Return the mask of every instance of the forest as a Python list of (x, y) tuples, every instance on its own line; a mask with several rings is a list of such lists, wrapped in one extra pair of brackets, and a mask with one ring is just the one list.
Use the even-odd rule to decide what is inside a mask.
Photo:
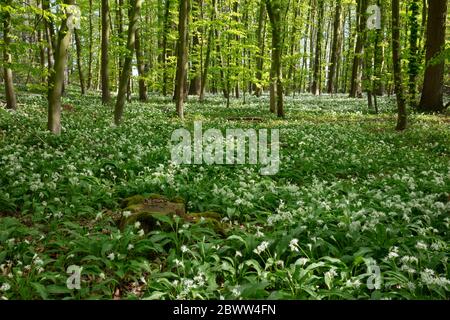
[(450, 7), (445, 0), (0, 0), (1, 91), (0, 96), (0, 300), (94, 299), (111, 300), (237, 300), (258, 299), (281, 300), (417, 300), (449, 300), (450, 289)]

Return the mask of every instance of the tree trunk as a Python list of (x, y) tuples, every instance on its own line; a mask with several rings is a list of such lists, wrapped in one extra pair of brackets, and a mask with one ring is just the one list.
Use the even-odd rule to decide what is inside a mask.
[(163, 23), (162, 40), (162, 52), (161, 59), (163, 71), (162, 87), (162, 91), (163, 97), (167, 95), (168, 78), (167, 69), (167, 36), (169, 31), (170, 25), (170, 0), (165, 0), (165, 6)]
[(331, 52), (330, 63), (327, 87), (327, 92), (330, 94), (335, 93), (337, 88), (337, 67), (339, 59), (341, 54), (342, 36), (342, 7), (341, 0), (337, 0), (333, 25), (333, 36)]
[(362, 54), (364, 46), (364, 31), (366, 27), (366, 21), (365, 16), (367, 8), (367, 0), (358, 0), (358, 4), (357, 13), (358, 16), (357, 23), (356, 42), (352, 69), (351, 82), (350, 93), (350, 97), (361, 97), (362, 94), (361, 89), (361, 70), (363, 59)]
[(85, 85), (83, 73), (82, 69), (81, 56), (81, 43), (79, 35), (79, 32), (76, 30), (74, 30), (75, 41), (76, 45), (77, 63), (78, 70), (80, 83), (81, 93), (83, 95), (85, 95)]
[(133, 55), (135, 47), (135, 38), (139, 20), (140, 11), (144, 0), (130, 0), (129, 20), (129, 24), (127, 34), (127, 52), (124, 60), (123, 69), (120, 76), (119, 87), (115, 108), (114, 115), (114, 121), (116, 125), (119, 125), (122, 119), (123, 112), (127, 93), (132, 66)]
[[(193, 76), (191, 80), (190, 79), (189, 90), (189, 95), (198, 95), (200, 94), (201, 82), (201, 73), (200, 75), (201, 69), (198, 61), (195, 61), (191, 63), (193, 64), (192, 72)], [(199, 46), (199, 38), (197, 34), (195, 33), (192, 37), (192, 48), (195, 47)]]
[(264, 0), (260, 2), (259, 14), (257, 34), (257, 42), (259, 51), (256, 55), (256, 78), (257, 82), (254, 85), (254, 94), (258, 97), (260, 97), (262, 93), (262, 79), (264, 59), (265, 39), (265, 23), (267, 14), (266, 12)]
[(318, 19), (316, 39), (316, 44), (315, 59), (313, 73), (313, 80), (311, 88), (311, 93), (315, 95), (320, 95), (321, 91), (321, 87), (320, 74), (321, 70), (322, 50), (322, 41), (323, 35), (322, 28), (324, 12), (324, 0), (318, 0)]
[[(291, 33), (290, 42), (290, 48), (289, 55), (290, 53), (289, 66), (287, 78), (289, 80), (289, 84), (290, 84), (288, 88), (295, 94), (296, 87), (295, 78), (296, 65), (297, 59), (294, 60), (293, 58), (296, 47), (297, 22), (297, 18), (300, 12), (300, 10), (299, 3), (296, 3), (293, 16)], [(290, 94), (286, 91), (286, 95)]]
[(200, 91), (200, 101), (204, 101), (204, 97), (205, 89), (207, 81), (208, 74), (208, 70), (210, 62), (211, 52), (213, 44), (213, 40), (214, 30), (213, 23), (211, 23), (215, 20), (216, 12), (216, 1), (212, 0), (211, 9), (211, 16), (209, 29), (208, 34), (208, 40), (205, 60), (203, 68), (204, 68), (203, 71), (201, 84)]
[(394, 80), (395, 90), (397, 102), (398, 115), (397, 122), (396, 130), (400, 131), (405, 129), (407, 124), (406, 105), (403, 89), (401, 69), (400, 42), (400, 15), (399, 0), (392, 0), (392, 45)]
[(270, 104), (270, 109), (273, 113), (276, 110), (278, 117), (284, 117), (283, 93), (282, 74), (282, 61), (283, 39), (282, 28), (281, 24), (286, 15), (286, 8), (283, 8), (281, 2), (272, 0), (266, 0), (266, 7), (272, 29), (272, 54), (271, 77)]
[(420, 68), (419, 55), (418, 48), (419, 26), (418, 18), (419, 14), (419, 0), (411, 0), (409, 8), (410, 13), (409, 14), (410, 33), (409, 38), (409, 55), (408, 64), (409, 84), (408, 82), (409, 90), (409, 98), (410, 106), (414, 108), (416, 107), (417, 85), (417, 78)]
[[(47, 67), (49, 71), (53, 69), (54, 61), (54, 55), (53, 34), (53, 23), (50, 17), (48, 20), (44, 18), (44, 25), (45, 37), (47, 44)], [(42, 9), (48, 12), (50, 11), (49, 4), (49, 0), (43, 0), (42, 3)], [(48, 81), (50, 81), (50, 76), (48, 76)]]
[[(2, 15), (3, 15), (3, 40), (4, 42), (3, 47), (4, 79), (5, 85), (6, 107), (9, 109), (17, 109), (17, 104), (16, 97), (13, 82), (13, 76), (12, 71), (10, 67), (12, 60), (10, 49), (10, 44), (11, 40), (10, 36), (11, 22), (11, 16), (8, 11), (4, 11)], [(11, 6), (12, 0), (7, 0), (3, 3), (8, 6)]]
[(426, 51), (426, 66), (421, 98), (418, 108), (420, 111), (427, 112), (442, 112), (444, 109), (443, 100), (444, 66), (445, 68), (444, 60), (432, 61), (443, 49), (445, 44), (446, 20), (448, 0), (434, 0), (429, 1), (428, 12), (427, 30)]
[(92, 7), (92, 0), (89, 0), (89, 46), (88, 67), (88, 73), (87, 86), (87, 90), (90, 90), (92, 85), (92, 71), (93, 51), (93, 29), (92, 16), (93, 12)]
[(385, 87), (385, 83), (382, 78), (384, 73), (384, 44), (383, 46), (384, 38), (384, 11), (381, 5), (381, 0), (377, 0), (377, 4), (380, 8), (381, 20), (381, 29), (376, 30), (375, 38), (375, 42), (374, 47), (375, 45), (374, 56), (374, 72), (373, 91), (374, 95), (384, 96)]
[(190, 0), (180, 0), (179, 13), (179, 19), (178, 30), (179, 36), (178, 40), (177, 61), (177, 69), (175, 97), (176, 109), (178, 115), (182, 120), (184, 117), (184, 113), (185, 83), (187, 75), (188, 43), (188, 27), (190, 4)]
[[(57, 37), (56, 47), (54, 59), (54, 70), (51, 69), (48, 93), (48, 130), (55, 134), (60, 134), (61, 130), (61, 98), (64, 80), (64, 73), (66, 66), (67, 56), (67, 52), (70, 44), (71, 30), (68, 29), (67, 22), (71, 16), (71, 12), (66, 12), (66, 16), (62, 19), (60, 28)], [(63, 4), (72, 5), (74, 4), (74, 0), (65, 0)]]
[(109, 0), (102, 0), (101, 9), (102, 35), (101, 33), (101, 77), (102, 99), (102, 104), (108, 104), (111, 99), (110, 91), (109, 74), (109, 59), (108, 55), (109, 41), (110, 32), (109, 15)]
[(138, 82), (139, 90), (139, 100), (145, 103), (148, 99), (147, 92), (147, 88), (145, 78), (145, 67), (142, 55), (139, 29), (136, 30), (135, 39), (135, 44), (136, 58), (138, 74), (139, 78)]

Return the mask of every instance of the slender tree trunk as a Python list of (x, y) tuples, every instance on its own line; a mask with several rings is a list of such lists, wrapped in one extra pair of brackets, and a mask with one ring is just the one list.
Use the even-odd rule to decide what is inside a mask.
[[(224, 61), (223, 57), (220, 43), (217, 40), (216, 44), (216, 54), (218, 58), (220, 78), (220, 81), (222, 89), (223, 94), (227, 101), (229, 100), (229, 94), (227, 80), (225, 74), (224, 70), (223, 72), (224, 66)], [(217, 29), (215, 29), (215, 38), (218, 40), (220, 37)]]
[[(201, 85), (201, 70), (199, 65), (199, 61), (194, 61), (196, 62), (192, 62), (193, 67), (192, 70), (193, 77), (190, 81), (189, 88), (189, 95), (200, 95)], [(200, 44), (198, 35), (196, 34), (195, 33), (192, 37), (192, 47), (196, 47)]]
[[(52, 19), (50, 18), (44, 18), (44, 25), (45, 37), (47, 44), (47, 67), (49, 71), (53, 69), (54, 61), (54, 55), (53, 34), (53, 28), (54, 28)], [(43, 0), (42, 5), (42, 9), (48, 12), (50, 11), (49, 2), (49, 0)], [(50, 76), (49, 75), (48, 80), (49, 81), (50, 80)]]
[(145, 78), (145, 68), (141, 49), (141, 45), (139, 29), (136, 30), (135, 39), (135, 43), (136, 59), (139, 78), (138, 82), (139, 90), (139, 100), (143, 102), (147, 101), (148, 99), (147, 92), (147, 88)]
[(129, 21), (129, 25), (127, 33), (127, 53), (124, 60), (123, 69), (120, 76), (119, 87), (115, 108), (114, 115), (114, 121), (116, 125), (119, 125), (122, 119), (126, 97), (132, 66), (133, 55), (135, 47), (135, 38), (139, 20), (140, 11), (144, 0), (130, 0)]
[[(303, 51), (302, 64), (301, 72), (300, 77), (300, 86), (301, 92), (305, 92), (306, 90), (306, 83), (305, 79), (307, 75), (306, 66), (307, 68), (307, 51), (308, 35), (312, 32), (311, 17), (312, 9), (309, 5), (308, 10), (307, 19), (308, 23), (306, 25), (306, 31), (304, 35)], [(312, 0), (310, 0), (310, 4), (312, 4)]]
[(361, 70), (363, 59), (362, 53), (363, 51), (365, 39), (364, 38), (364, 30), (366, 27), (366, 21), (365, 16), (367, 8), (367, 0), (358, 0), (358, 7), (357, 11), (358, 19), (357, 23), (356, 42), (353, 63), (351, 81), (350, 93), (350, 97), (360, 97), (362, 94), (361, 89)]
[(92, 7), (92, 0), (89, 0), (89, 44), (88, 69), (87, 90), (90, 90), (92, 85), (92, 71), (93, 51), (93, 29), (92, 16), (93, 12)]
[(383, 46), (384, 38), (384, 16), (385, 16), (383, 8), (381, 6), (381, 1), (377, 0), (377, 4), (380, 8), (381, 20), (381, 29), (376, 29), (375, 39), (374, 62), (374, 94), (376, 95), (383, 96), (385, 89), (385, 83), (383, 79), (384, 73), (384, 64), (385, 66), (384, 57), (384, 44)]
[(208, 70), (210, 62), (211, 56), (211, 52), (213, 44), (214, 27), (212, 22), (215, 20), (216, 12), (216, 1), (212, 0), (211, 9), (211, 15), (210, 24), (208, 32), (208, 38), (205, 61), (204, 63), (203, 70), (201, 85), (200, 90), (200, 101), (204, 101), (204, 96), (208, 75)]
[(110, 91), (109, 74), (109, 59), (108, 55), (109, 45), (110, 27), (109, 20), (109, 0), (102, 0), (101, 11), (102, 30), (101, 41), (101, 70), (102, 104), (108, 104), (111, 99)]
[[(300, 9), (298, 1), (295, 5), (295, 10), (293, 15), (293, 19), (291, 23), (292, 25), (290, 41), (290, 52), (289, 50), (290, 57), (288, 73), (287, 78), (289, 81), (289, 85), (288, 89), (290, 89), (294, 94), (296, 89), (296, 84), (294, 80), (295, 74), (296, 59), (294, 60), (293, 58), (296, 47), (297, 24), (297, 18), (300, 12)], [(290, 92), (286, 91), (286, 95), (290, 94), (288, 93)]]
[(179, 36), (178, 40), (177, 61), (177, 75), (176, 79), (177, 83), (175, 92), (175, 96), (176, 110), (178, 115), (182, 120), (184, 117), (184, 113), (185, 83), (187, 75), (188, 50), (187, 46), (188, 42), (188, 27), (190, 4), (190, 0), (180, 0), (179, 13), (179, 19), (178, 30)]
[(79, 35), (79, 32), (76, 30), (74, 30), (75, 41), (76, 45), (77, 63), (78, 70), (80, 83), (81, 93), (83, 95), (85, 95), (85, 86), (84, 77), (82, 69), (81, 54), (81, 43)]
[(262, 92), (262, 83), (261, 85), (262, 80), (264, 59), (265, 39), (265, 23), (267, 15), (264, 1), (260, 2), (258, 23), (257, 36), (257, 43), (259, 51), (256, 55), (256, 62), (255, 60), (256, 68), (256, 78), (257, 82), (253, 84), (254, 89), (254, 93), (257, 97), (261, 96)]
[[(10, 49), (11, 37), (10, 39), (11, 21), (11, 14), (6, 10), (3, 14), (3, 42), (4, 40), (3, 49), (3, 63), (5, 88), (6, 104), (7, 109), (16, 109), (17, 105), (16, 96), (13, 83), (13, 76), (12, 71), (10, 67), (12, 60)], [(4, 0), (2, 4), (9, 6), (12, 4), (12, 0)]]
[[(347, 53), (345, 56), (344, 71), (344, 75), (342, 79), (343, 81), (342, 88), (342, 92), (347, 92), (348, 80), (350, 65), (352, 46), (353, 48), (353, 38), (351, 35), (348, 37), (347, 46)], [(351, 10), (349, 6), (348, 7), (347, 13), (348, 21), (348, 30), (352, 31), (352, 25)]]
[(168, 78), (167, 67), (167, 38), (170, 26), (170, 0), (165, 0), (165, 6), (163, 23), (162, 40), (162, 52), (161, 59), (163, 71), (162, 87), (162, 91), (163, 97), (167, 95)]
[(286, 10), (279, 1), (270, 0), (266, 0), (266, 6), (272, 29), (272, 56), (271, 79), (271, 88), (270, 109), (273, 113), (275, 109), (278, 117), (284, 117), (283, 89), (282, 76), (282, 61), (283, 39), (282, 28), (281, 24), (283, 19), (285, 18)]
[(421, 98), (418, 108), (420, 111), (427, 112), (441, 112), (444, 110), (443, 99), (443, 88), (444, 70), (445, 64), (443, 59), (436, 61), (432, 61), (443, 49), (445, 44), (446, 20), (448, 0), (429, 0), (427, 29), (426, 52), (426, 66)]
[[(201, 86), (202, 70), (201, 66), (202, 62), (201, 61), (202, 57), (200, 52), (197, 59), (192, 59), (191, 62), (192, 68), (190, 72), (192, 76), (190, 80), (188, 94), (191, 95), (195, 95), (199, 96), (200, 94)], [(191, 52), (197, 52), (201, 50), (197, 49), (200, 47), (199, 28), (197, 28), (190, 33), (192, 33)], [(201, 20), (200, 14), (201, 10), (202, 0), (196, 0), (197, 4), (196, 9), (193, 13), (193, 26), (199, 20)]]
[(322, 49), (322, 43), (323, 33), (322, 28), (324, 12), (324, 0), (318, 0), (318, 19), (316, 39), (316, 46), (315, 59), (313, 73), (313, 80), (312, 84), (311, 89), (312, 94), (316, 95), (320, 95), (321, 91), (320, 73), (321, 71)]
[(399, 0), (392, 0), (392, 45), (394, 77), (395, 90), (397, 101), (398, 116), (396, 130), (400, 131), (405, 129), (407, 122), (406, 105), (406, 101), (403, 90), (402, 77), (401, 71), (400, 40), (400, 15)]
[(408, 82), (409, 90), (409, 102), (411, 107), (415, 108), (417, 103), (416, 101), (417, 93), (417, 78), (419, 73), (420, 67), (420, 59), (418, 49), (419, 25), (418, 19), (419, 13), (419, 0), (411, 0), (409, 7), (409, 22), (410, 26), (409, 45), (409, 55), (408, 64), (409, 84)]
[[(64, 80), (64, 72), (66, 67), (67, 57), (67, 52), (70, 44), (71, 30), (68, 29), (67, 20), (70, 19), (71, 13), (67, 11), (65, 16), (61, 22), (61, 26), (57, 35), (57, 40), (56, 44), (55, 57), (54, 70), (51, 69), (48, 96), (48, 130), (55, 134), (60, 134), (61, 130), (61, 98)], [(63, 4), (72, 5), (74, 4), (74, 0), (65, 0)]]
[(330, 63), (327, 87), (327, 93), (331, 94), (336, 92), (337, 82), (337, 67), (340, 56), (341, 51), (342, 39), (342, 7), (341, 0), (337, 0), (333, 25), (333, 36), (331, 52)]

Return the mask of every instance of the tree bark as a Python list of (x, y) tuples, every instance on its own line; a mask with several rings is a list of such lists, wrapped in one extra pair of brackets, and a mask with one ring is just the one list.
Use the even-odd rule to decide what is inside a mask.
[(210, 24), (208, 32), (208, 39), (205, 60), (203, 68), (204, 68), (202, 72), (203, 72), (200, 90), (200, 96), (199, 100), (204, 102), (204, 97), (205, 89), (207, 81), (209, 64), (210, 64), (212, 45), (213, 47), (213, 42), (214, 28), (212, 23), (215, 19), (216, 13), (216, 1), (212, 0), (211, 9), (211, 13)]
[(147, 92), (147, 87), (145, 79), (145, 67), (144, 63), (141, 49), (141, 45), (139, 29), (136, 30), (135, 39), (135, 44), (136, 58), (138, 74), (139, 78), (138, 82), (139, 90), (139, 100), (145, 103), (148, 99)]
[(101, 77), (102, 99), (102, 104), (108, 104), (111, 99), (110, 91), (109, 74), (109, 59), (108, 55), (109, 43), (110, 30), (109, 17), (109, 0), (102, 0), (101, 9), (101, 23), (102, 27), (101, 42)]
[(135, 38), (139, 20), (140, 11), (144, 0), (130, 0), (129, 20), (129, 24), (127, 34), (127, 44), (126, 46), (127, 52), (124, 60), (123, 69), (120, 76), (119, 87), (115, 108), (114, 115), (114, 121), (116, 125), (119, 125), (122, 119), (124, 108), (128, 87), (132, 66), (133, 55), (135, 47)]
[(175, 96), (176, 110), (178, 115), (182, 120), (184, 117), (184, 103), (185, 93), (184, 95), (187, 71), (188, 47), (187, 49), (188, 39), (188, 27), (190, 4), (190, 0), (180, 0), (179, 13), (179, 19), (178, 30), (179, 36), (178, 40), (177, 61), (177, 71), (175, 92)]
[[(3, 49), (3, 63), (5, 88), (6, 104), (7, 109), (17, 109), (17, 103), (16, 96), (14, 88), (12, 71), (10, 66), (12, 62), (10, 47), (11, 40), (10, 36), (11, 24), (11, 16), (9, 12), (5, 11), (3, 14), (3, 42), (4, 40)], [(4, 5), (11, 6), (13, 0), (5, 0), (7, 1), (2, 1)]]
[(383, 79), (385, 65), (384, 58), (385, 54), (384, 53), (385, 49), (383, 44), (384, 40), (384, 11), (381, 5), (382, 5), (380, 0), (377, 0), (377, 4), (380, 8), (381, 20), (381, 29), (376, 29), (375, 40), (374, 63), (374, 80), (373, 84), (374, 86), (373, 91), (374, 95), (383, 96), (385, 91), (385, 82)]
[(409, 84), (408, 82), (409, 90), (409, 100), (410, 106), (414, 108), (416, 107), (417, 85), (417, 77), (419, 73), (420, 68), (418, 47), (419, 27), (418, 17), (419, 15), (419, 0), (411, 0), (409, 7), (409, 27), (410, 31), (409, 40), (409, 55), (408, 64)]
[(400, 131), (405, 129), (407, 123), (406, 104), (406, 100), (404, 96), (402, 80), (401, 68), (400, 43), (400, 15), (399, 0), (392, 0), (392, 45), (394, 80), (395, 90), (397, 102), (397, 110), (398, 114), (396, 130)]
[(93, 29), (92, 16), (93, 12), (92, 7), (92, 0), (89, 0), (89, 42), (88, 69), (87, 90), (90, 90), (92, 85), (92, 71), (93, 51)]
[(324, 12), (324, 0), (318, 0), (318, 22), (317, 27), (316, 42), (315, 59), (313, 73), (313, 80), (311, 88), (311, 93), (315, 95), (320, 95), (321, 91), (320, 74), (321, 70), (322, 50), (322, 41), (323, 35), (322, 28)]
[(76, 45), (77, 63), (78, 70), (80, 83), (81, 93), (83, 95), (85, 95), (85, 85), (83, 72), (82, 68), (81, 55), (81, 43), (79, 35), (79, 32), (76, 30), (74, 30), (75, 41)]
[(444, 110), (443, 99), (443, 90), (444, 68), (445, 66), (443, 58), (438, 61), (432, 61), (444, 48), (445, 42), (446, 20), (448, 0), (434, 0), (429, 1), (428, 10), (426, 50), (426, 66), (421, 98), (418, 108), (420, 111), (427, 112), (441, 112)]
[(256, 56), (256, 62), (255, 60), (256, 68), (256, 78), (257, 82), (253, 85), (254, 91), (255, 96), (260, 97), (262, 93), (262, 80), (264, 61), (265, 37), (265, 23), (267, 15), (264, 1), (261, 1), (260, 3), (258, 23), (257, 36), (257, 42), (259, 51)]
[(282, 61), (283, 39), (282, 28), (281, 24), (285, 16), (287, 8), (283, 8), (281, 1), (265, 0), (267, 11), (272, 29), (272, 54), (271, 77), (270, 104), (270, 109), (273, 113), (276, 110), (278, 117), (284, 117), (283, 89), (282, 76)]
[(162, 40), (162, 52), (161, 59), (163, 71), (162, 87), (162, 91), (163, 97), (167, 95), (168, 78), (167, 69), (167, 35), (169, 31), (170, 25), (170, 0), (165, 0), (165, 6), (163, 23)]
[[(50, 71), (50, 76), (48, 96), (48, 130), (55, 134), (60, 134), (61, 130), (61, 98), (64, 80), (64, 72), (66, 67), (67, 57), (67, 52), (70, 44), (71, 30), (68, 29), (67, 22), (71, 15), (71, 13), (67, 11), (66, 15), (61, 22), (61, 26), (57, 35), (56, 47), (54, 60), (54, 69)], [(69, 5), (73, 5), (75, 0), (64, 0), (64, 4)]]
[(337, 0), (333, 25), (333, 36), (331, 52), (330, 63), (327, 87), (327, 91), (329, 94), (336, 93), (337, 89), (337, 81), (338, 83), (337, 74), (337, 67), (339, 59), (341, 54), (342, 38), (342, 7), (341, 0)]
[(356, 37), (356, 42), (352, 69), (351, 82), (350, 93), (350, 97), (361, 97), (362, 94), (361, 89), (361, 70), (363, 59), (362, 54), (364, 46), (364, 30), (366, 27), (366, 20), (365, 16), (367, 8), (367, 0), (358, 0), (358, 7), (357, 11), (358, 19)]

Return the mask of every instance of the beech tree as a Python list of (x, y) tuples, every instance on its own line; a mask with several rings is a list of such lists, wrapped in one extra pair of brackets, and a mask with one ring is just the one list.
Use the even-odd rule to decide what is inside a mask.
[(394, 74), (395, 91), (397, 100), (397, 114), (398, 112), (396, 130), (405, 130), (407, 122), (406, 107), (406, 100), (404, 95), (402, 79), (401, 62), (400, 53), (401, 49), (400, 44), (400, 17), (399, 0), (392, 0), (392, 54)]
[[(11, 13), (7, 10), (2, 10), (3, 30), (3, 61), (4, 79), (5, 85), (6, 107), (9, 109), (16, 109), (17, 105), (16, 96), (14, 88), (12, 71), (10, 66), (12, 62), (11, 50), (10, 46), (11, 42), (10, 34), (11, 24)], [(7, 6), (12, 10), (12, 0), (2, 0), (1, 4), (6, 7)]]
[[(68, 25), (73, 13), (66, 7), (62, 7), (65, 11), (57, 36), (55, 50), (53, 70), (50, 70), (50, 78), (48, 92), (48, 130), (55, 134), (60, 134), (61, 130), (61, 98), (64, 82), (64, 75), (67, 59), (67, 52), (69, 48), (73, 26)], [(74, 0), (64, 0), (64, 5), (74, 5)]]
[(120, 75), (120, 79), (117, 98), (115, 106), (114, 115), (114, 121), (116, 125), (119, 125), (122, 119), (123, 113), (126, 97), (128, 85), (132, 67), (132, 61), (135, 47), (136, 35), (138, 27), (138, 22), (141, 8), (144, 0), (129, 0), (130, 4), (129, 17), (129, 23), (127, 35), (127, 43), (126, 47), (127, 51), (124, 61), (123, 68)]
[(418, 108), (420, 111), (429, 112), (441, 112), (444, 108), (443, 99), (444, 59), (437, 56), (443, 51), (445, 43), (446, 23), (448, 0), (433, 0), (429, 1), (426, 38), (426, 62), (424, 78), (421, 99)]
[(178, 115), (182, 120), (184, 117), (184, 110), (183, 106), (185, 97), (185, 89), (187, 73), (188, 53), (187, 42), (188, 44), (188, 27), (190, 4), (190, 0), (180, 0), (179, 11), (178, 33), (177, 54), (177, 68), (176, 79), (175, 92), (174, 96), (176, 105), (176, 110)]
[(101, 38), (101, 80), (102, 98), (102, 102), (105, 104), (109, 104), (111, 97), (110, 92), (109, 69), (109, 48), (110, 26), (110, 20), (109, 16), (110, 12), (109, 7), (109, 0), (102, 0), (101, 5), (101, 31), (102, 29)]
[(265, 0), (271, 27), (272, 43), (272, 55), (270, 75), (270, 108), (271, 112), (276, 112), (278, 117), (284, 117), (283, 91), (282, 68), (282, 55), (284, 38), (282, 24), (286, 15), (289, 5), (285, 0)]

